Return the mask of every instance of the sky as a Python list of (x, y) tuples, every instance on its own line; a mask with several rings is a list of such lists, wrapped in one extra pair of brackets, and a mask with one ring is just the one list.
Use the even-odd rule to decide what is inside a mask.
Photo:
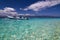
[(8, 15), (12, 15), (12, 16), (16, 14), (31, 14), (32, 15), (33, 14), (41, 16), (60, 16), (60, 0), (0, 0), (0, 17), (2, 15), (3, 16)]

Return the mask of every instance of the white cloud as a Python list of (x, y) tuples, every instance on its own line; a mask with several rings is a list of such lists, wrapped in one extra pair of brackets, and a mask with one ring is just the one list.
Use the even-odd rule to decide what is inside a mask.
[(26, 8), (22, 9), (25, 10), (30, 10), (37, 11), (50, 7), (54, 6), (58, 4), (60, 4), (60, 0), (48, 0), (44, 1), (39, 1), (33, 4), (32, 4)]
[(6, 7), (5, 6), (4, 11), (15, 11), (15, 9), (10, 7)]
[(0, 8), (0, 16), (17, 16), (18, 14), (15, 10), (14, 8), (9, 7), (5, 7), (2, 11)]

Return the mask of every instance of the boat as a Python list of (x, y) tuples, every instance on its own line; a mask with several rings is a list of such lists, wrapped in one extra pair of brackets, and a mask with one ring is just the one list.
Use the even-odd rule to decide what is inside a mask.
[(28, 20), (28, 17), (22, 17), (24, 16), (20, 17), (19, 17), (7, 16), (7, 18), (11, 19), (15, 19), (24, 20)]
[(11, 16), (6, 16), (10, 19), (13, 19), (15, 17)]

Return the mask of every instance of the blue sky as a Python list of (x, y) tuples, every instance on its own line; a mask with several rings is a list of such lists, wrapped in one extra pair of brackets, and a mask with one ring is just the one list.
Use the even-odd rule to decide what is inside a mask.
[[(22, 14), (33, 14), (40, 15), (45, 16), (43, 15), (50, 16), (60, 16), (60, 0), (0, 0), (0, 10), (5, 10), (5, 9), (10, 11), (11, 8), (12, 10), (16, 11), (13, 13), (17, 13), (16, 12)], [(0, 13), (2, 13), (1, 11)], [(9, 9), (9, 8), (10, 8), (10, 9)]]

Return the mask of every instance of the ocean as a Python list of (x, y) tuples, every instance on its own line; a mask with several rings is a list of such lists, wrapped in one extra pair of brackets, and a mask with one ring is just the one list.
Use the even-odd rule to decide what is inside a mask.
[(0, 40), (60, 40), (60, 18), (34, 18), (27, 20), (20, 20), (12, 19), (4, 18), (0, 18)]

